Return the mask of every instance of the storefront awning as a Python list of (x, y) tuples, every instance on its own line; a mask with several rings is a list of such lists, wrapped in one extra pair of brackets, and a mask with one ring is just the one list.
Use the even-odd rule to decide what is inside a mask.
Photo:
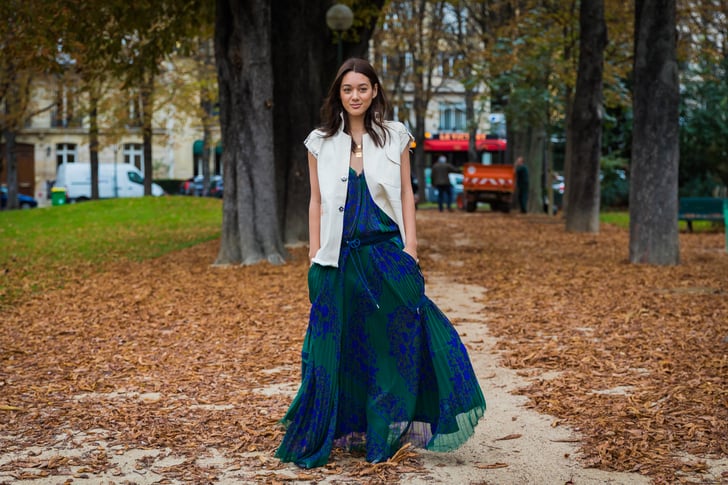
[[(424, 142), (425, 151), (430, 152), (443, 152), (464, 151), (468, 150), (468, 140), (452, 140), (426, 139)], [(500, 139), (487, 139), (475, 141), (477, 150), (492, 151), (505, 151), (506, 147), (506, 140)]]
[[(196, 140), (193, 144), (193, 154), (196, 155), (202, 155), (203, 147), (204, 143), (203, 140)], [(222, 153), (222, 146), (221, 142), (218, 142), (215, 149), (217, 155), (221, 155)]]

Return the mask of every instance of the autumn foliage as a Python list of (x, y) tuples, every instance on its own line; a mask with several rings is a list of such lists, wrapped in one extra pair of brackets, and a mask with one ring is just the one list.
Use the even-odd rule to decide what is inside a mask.
[[(47, 477), (125, 475), (112, 458), (135, 449), (158, 450), (157, 460), (145, 459), (132, 463), (136, 473), (156, 473), (164, 484), (177, 479), (202, 484), (216, 480), (222, 471), (201, 459), (219, 456), (239, 480), (322, 480), (329, 475), (371, 483), (396, 481), (400, 476), (423, 472), (421, 456), (406, 447), (390, 462), (373, 466), (337, 451), (328, 467), (293, 474), (271, 456), (283, 433), (278, 424), (296, 389), (300, 368), (300, 350), (308, 312), (306, 248), (293, 248), (290, 264), (223, 268), (211, 267), (220, 241), (212, 241), (145, 262), (106, 262), (96, 274), (78, 278), (68, 269), (65, 288), (45, 290), (5, 308), (0, 333), (0, 445), (5, 457), (0, 463), (0, 474), (20, 480)], [(518, 369), (531, 383), (521, 391), (536, 410), (553, 416), (553, 426), (569, 425), (579, 432), (585, 465), (607, 469), (639, 471), (661, 484), (699, 478), (708, 458), (728, 455), (728, 364), (726, 357), (728, 310), (728, 261), (722, 232), (681, 234), (682, 264), (674, 267), (637, 266), (627, 263), (627, 230), (603, 224), (601, 235), (565, 234), (561, 222), (544, 216), (521, 216), (492, 213), (453, 214), (419, 211), (420, 261), (426, 277), (435, 275), (486, 288), (481, 308), (490, 332), (497, 338), (503, 365)], [(58, 451), (51, 457), (30, 452), (39, 448)], [(488, 380), (482, 386), (487, 399)]]

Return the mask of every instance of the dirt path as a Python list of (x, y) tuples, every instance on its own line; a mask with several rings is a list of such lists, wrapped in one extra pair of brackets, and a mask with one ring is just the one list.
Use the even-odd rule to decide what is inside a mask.
[[(486, 484), (647, 484), (650, 480), (638, 474), (611, 472), (582, 467), (577, 458), (578, 434), (562, 425), (552, 426), (555, 420), (525, 407), (526, 398), (511, 393), (528, 382), (515, 371), (501, 367), (498, 362), (498, 353), (494, 348), (496, 341), (488, 333), (488, 317), (480, 302), (486, 290), (478, 286), (459, 284), (442, 277), (428, 279), (427, 293), (453, 321), (469, 351), (472, 362), (487, 401), (487, 410), (483, 421), (477, 426), (475, 436), (460, 449), (450, 454), (423, 453), (425, 466), (431, 476), (406, 478), (401, 483)], [(501, 439), (510, 436), (519, 436), (513, 439)]]

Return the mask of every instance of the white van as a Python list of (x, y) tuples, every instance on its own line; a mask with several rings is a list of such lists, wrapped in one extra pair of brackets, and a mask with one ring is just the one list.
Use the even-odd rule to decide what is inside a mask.
[[(98, 180), (99, 198), (128, 197), (142, 197), (144, 193), (144, 180), (142, 172), (135, 165), (122, 163), (99, 163), (99, 175)], [(66, 197), (69, 202), (91, 199), (91, 163), (61, 163), (57, 169), (55, 187), (61, 187), (66, 189)], [(152, 196), (158, 196), (164, 195), (164, 191), (159, 185), (152, 183)]]

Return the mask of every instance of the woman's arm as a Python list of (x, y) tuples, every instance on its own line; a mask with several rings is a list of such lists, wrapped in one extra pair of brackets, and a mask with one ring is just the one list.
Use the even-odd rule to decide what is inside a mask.
[(308, 158), (310, 181), (310, 185), (311, 193), (309, 207), (309, 261), (313, 259), (321, 246), (320, 236), (321, 216), (321, 197), (317, 169), (317, 160), (312, 153), (308, 152)]
[(406, 238), (404, 251), (411, 255), (417, 261), (417, 241), (416, 230), (415, 207), (414, 194), (412, 188), (410, 168), (409, 146), (403, 150), (401, 157), (401, 198), (403, 214), (405, 240)]

